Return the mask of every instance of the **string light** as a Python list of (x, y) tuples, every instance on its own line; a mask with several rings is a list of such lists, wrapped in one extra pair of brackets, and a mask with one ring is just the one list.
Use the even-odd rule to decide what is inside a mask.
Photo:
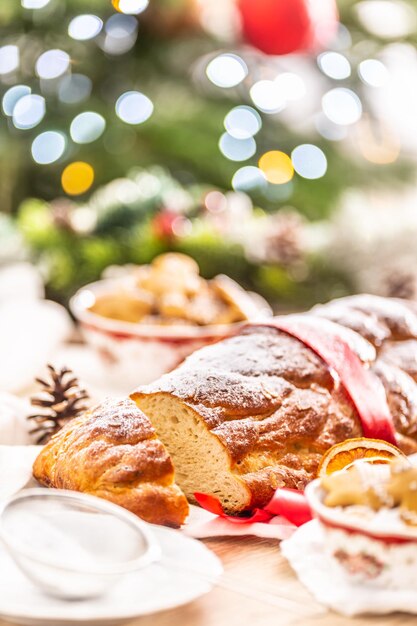
[(0, 48), (0, 74), (2, 75), (10, 73), (14, 71), (18, 68), (19, 64), (19, 50), (17, 46), (13, 45), (7, 45)]
[(257, 167), (253, 166), (245, 166), (236, 171), (232, 179), (232, 186), (234, 190), (246, 192), (259, 188), (260, 189), (265, 188), (267, 183), (266, 177), (263, 171)]
[(112, 0), (112, 3), (115, 9), (122, 13), (130, 15), (136, 15), (141, 13), (147, 8), (149, 4), (149, 0)]
[(297, 74), (290, 72), (283, 72), (274, 79), (274, 83), (281, 92), (286, 101), (297, 101), (304, 97), (306, 93), (306, 86), (304, 80)]
[(5, 114), (9, 116), (12, 116), (14, 108), (21, 97), (31, 94), (31, 88), (26, 85), (15, 85), (6, 91), (3, 97), (2, 102), (2, 107)]
[(79, 195), (85, 193), (90, 188), (94, 181), (94, 171), (91, 165), (85, 162), (79, 161), (78, 162), (74, 162), (66, 166), (62, 173), (61, 179), (61, 183), (64, 190), (68, 195)]
[(72, 39), (83, 41), (91, 39), (97, 36), (100, 32), (103, 26), (103, 21), (98, 16), (90, 14), (75, 16), (70, 22), (68, 28), (68, 34)]
[(90, 78), (81, 74), (71, 74), (63, 77), (59, 85), (58, 94), (59, 100), (67, 104), (75, 104), (86, 100), (90, 96), (92, 89), (92, 82)]
[(344, 88), (336, 88), (327, 92), (322, 99), (322, 107), (325, 114), (330, 120), (336, 124), (345, 125), (352, 125), (360, 119), (362, 112), (362, 106), (359, 97), (352, 90)]
[(38, 135), (34, 140), (32, 144), (31, 151), (33, 159), (39, 164), (49, 164), (58, 160), (64, 153), (66, 145), (66, 139), (64, 134), (56, 131), (47, 131)]
[(238, 106), (232, 109), (226, 116), (224, 121), (224, 125), (229, 134), (238, 139), (245, 139), (253, 136), (261, 130), (262, 122), (261, 117), (257, 111), (251, 107), (242, 105), (244, 106)]
[(19, 129), (29, 129), (34, 127), (41, 122), (45, 114), (45, 99), (39, 95), (28, 94), (18, 99), (13, 109), (12, 118), (14, 126)]
[(388, 71), (384, 64), (380, 61), (376, 59), (366, 59), (360, 63), (358, 69), (358, 73), (362, 81), (367, 84), (373, 87), (381, 87), (387, 82), (388, 76)]
[(394, 162), (398, 159), (401, 149), (401, 144), (398, 135), (390, 128), (388, 124), (384, 124), (383, 122), (377, 123), (366, 116), (361, 121), (356, 133), (356, 140), (360, 151), (366, 160), (379, 165), (389, 164)]
[(23, 8), (36, 10), (37, 9), (41, 9), (47, 6), (48, 5), (50, 0), (22, 0), (21, 4)]
[(266, 113), (277, 113), (285, 107), (286, 103), (284, 96), (279, 86), (275, 81), (269, 80), (261, 80), (253, 84), (250, 90), (250, 95), (252, 100), (257, 107), (257, 108)]
[(325, 138), (331, 141), (341, 141), (347, 137), (348, 131), (346, 126), (336, 124), (328, 119), (324, 114), (325, 113), (320, 113), (315, 116), (314, 123), (317, 130), (320, 135)]
[(359, 19), (363, 26), (371, 33), (379, 37), (390, 39), (399, 39), (406, 36), (414, 31), (416, 26), (416, 14), (412, 6), (401, 0), (395, 0), (395, 2), (388, 0), (365, 0), (358, 3), (355, 8)]
[(106, 122), (103, 116), (95, 112), (88, 111), (78, 114), (73, 120), (70, 127), (70, 135), (74, 142), (80, 144), (86, 144), (94, 141), (100, 137), (105, 130)]
[(125, 15), (113, 15), (106, 20), (105, 29), (106, 33), (112, 37), (117, 39), (121, 39), (127, 36), (134, 34), (137, 29), (138, 25), (137, 21), (134, 17)]
[(69, 67), (70, 63), (70, 56), (65, 52), (58, 49), (52, 49), (41, 54), (36, 63), (36, 72), (39, 77), (43, 79), (54, 79), (65, 73)]
[(230, 88), (236, 86), (244, 80), (249, 72), (246, 64), (241, 57), (234, 54), (221, 54), (210, 61), (206, 69), (206, 74), (212, 83), (219, 87), (226, 88)]
[(262, 155), (259, 161), (259, 167), (264, 174), (267, 181), (275, 185), (281, 185), (287, 183), (293, 178), (294, 172), (294, 168), (290, 157), (285, 153), (281, 151), (269, 151)]
[(102, 45), (105, 52), (115, 55), (123, 54), (132, 48), (137, 38), (137, 34), (138, 22), (136, 18), (130, 15), (118, 14), (112, 16), (106, 21), (105, 28), (106, 36)]
[(245, 139), (237, 139), (226, 132), (220, 137), (219, 146), (220, 150), (225, 157), (233, 161), (243, 161), (248, 159), (256, 153), (256, 143), (252, 136)]
[(116, 102), (116, 113), (121, 120), (129, 124), (139, 124), (145, 122), (152, 115), (154, 108), (152, 101), (147, 96), (140, 92), (134, 91), (130, 91), (121, 95)]
[(292, 163), (295, 170), (301, 177), (308, 179), (317, 179), (323, 177), (327, 170), (327, 160), (323, 151), (315, 145), (309, 144), (303, 144), (298, 146), (292, 151), (291, 156)]
[(227, 208), (227, 199), (225, 195), (221, 192), (216, 190), (214, 190), (207, 193), (204, 199), (204, 203), (208, 211), (215, 214), (224, 212)]
[(347, 58), (343, 55), (337, 52), (324, 52), (317, 57), (317, 62), (322, 72), (331, 78), (339, 80), (348, 78), (351, 74), (351, 67)]

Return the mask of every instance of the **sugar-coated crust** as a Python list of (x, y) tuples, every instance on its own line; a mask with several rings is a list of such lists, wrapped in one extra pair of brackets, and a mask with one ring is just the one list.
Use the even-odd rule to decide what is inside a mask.
[(34, 476), (40, 482), (49, 487), (80, 491), (104, 498), (122, 506), (149, 522), (178, 527), (184, 522), (188, 512), (188, 504), (184, 495), (174, 483), (174, 472), (172, 462), (162, 442), (156, 437), (155, 432), (147, 417), (139, 410), (130, 399), (122, 400), (108, 400), (70, 422), (66, 427), (56, 434), (42, 450), (34, 464)]
[[(199, 414), (206, 426), (221, 442), (229, 455), (231, 471), (245, 482), (252, 494), (251, 506), (261, 506), (267, 503), (275, 489), (280, 486), (303, 488), (314, 476), (321, 456), (330, 446), (347, 438), (362, 436), (362, 430), (356, 411), (342, 389), (335, 382), (324, 362), (311, 350), (296, 339), (270, 327), (249, 326), (233, 337), (199, 350), (186, 359), (183, 364), (154, 383), (140, 388), (131, 395), (133, 399), (160, 393), (173, 395)], [(415, 306), (404, 301), (365, 295), (341, 299), (314, 308), (309, 314), (329, 319), (355, 331), (369, 342), (370, 367), (383, 383), (401, 448), (408, 453), (417, 451), (417, 315)]]

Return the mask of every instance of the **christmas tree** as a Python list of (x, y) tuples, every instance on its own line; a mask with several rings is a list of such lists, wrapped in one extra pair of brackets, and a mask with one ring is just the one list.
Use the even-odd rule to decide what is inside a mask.
[[(146, 262), (165, 249), (179, 249), (195, 256), (207, 276), (223, 270), (274, 299), (305, 304), (352, 290), (350, 273), (329, 266), (317, 243), (309, 244), (316, 223), (328, 221), (346, 188), (398, 188), (413, 177), (414, 165), (401, 151), (401, 139), (377, 103), (390, 81), (388, 58), (393, 40), (415, 41), (413, 3), (339, 1), (337, 8), (334, 0), (226, 0), (91, 0), (87, 8), (81, 0), (24, 0), (20, 3), (1, 3), (0, 18), (3, 45), (0, 49), (0, 70), (3, 117), (0, 129), (1, 209), (16, 221), (14, 241), (22, 235), (30, 252), (45, 270), (52, 295), (63, 300), (80, 284), (96, 279), (109, 264)], [(10, 241), (11, 220), (0, 221), (0, 235)]]

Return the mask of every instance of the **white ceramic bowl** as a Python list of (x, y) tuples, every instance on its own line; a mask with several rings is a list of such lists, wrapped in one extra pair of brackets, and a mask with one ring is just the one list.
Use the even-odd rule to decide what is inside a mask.
[[(204, 346), (235, 334), (243, 323), (219, 325), (196, 326), (176, 325), (149, 325), (116, 320), (104, 317), (89, 310), (96, 298), (102, 294), (112, 293), (119, 282), (109, 279), (90, 284), (79, 290), (70, 301), (71, 311), (80, 324), (85, 339), (100, 354), (113, 383), (121, 389), (129, 390), (140, 384), (151, 382), (178, 365), (183, 359), (194, 351)], [(253, 293), (253, 299), (258, 313), (252, 321), (258, 321), (263, 318), (271, 316), (272, 312), (268, 304), (259, 296)]]
[(7, 550), (22, 572), (37, 586), (50, 595), (67, 599), (84, 599), (101, 595), (111, 588), (127, 573), (141, 569), (160, 558), (160, 548), (147, 524), (121, 507), (90, 495), (64, 490), (49, 490), (37, 488), (22, 491), (7, 502), (0, 516), (0, 537)]
[(324, 534), (326, 554), (332, 558), (334, 563), (344, 574), (350, 582), (388, 588), (411, 588), (417, 590), (417, 527), (409, 526), (402, 521), (396, 509), (381, 509), (378, 513), (364, 507), (329, 507), (324, 504), (325, 492), (320, 483), (320, 479), (316, 479), (307, 486), (305, 493), (314, 517), (318, 519)]

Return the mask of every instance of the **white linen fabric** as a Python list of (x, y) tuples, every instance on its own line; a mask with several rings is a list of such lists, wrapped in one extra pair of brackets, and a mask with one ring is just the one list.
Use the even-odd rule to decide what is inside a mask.
[(291, 538), (281, 543), (282, 554), (286, 557), (301, 582), (312, 594), (318, 602), (343, 615), (351, 617), (363, 614), (387, 614), (398, 611), (407, 612), (417, 614), (417, 605), (414, 589), (393, 589), (373, 586), (373, 584), (355, 583), (348, 581), (336, 561), (326, 554), (324, 534), (317, 520), (313, 520), (297, 529)]
[(19, 392), (32, 384), (34, 377), (40, 373), (61, 344), (70, 337), (74, 327), (65, 308), (56, 303), (43, 299), (43, 288), (39, 272), (29, 264), (23, 263), (0, 268), (0, 347), (1, 351), (0, 370), (0, 391)]

